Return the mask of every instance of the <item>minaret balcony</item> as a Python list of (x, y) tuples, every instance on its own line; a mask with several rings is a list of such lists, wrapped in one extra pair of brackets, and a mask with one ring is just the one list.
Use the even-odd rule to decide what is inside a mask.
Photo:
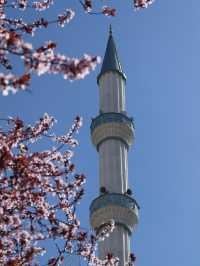
[(98, 148), (98, 147), (104, 140), (112, 138), (113, 139), (119, 139), (124, 142), (127, 146), (129, 149), (129, 147), (132, 143), (134, 138), (134, 125), (133, 118), (130, 118), (126, 116), (126, 115), (122, 113), (117, 113), (111, 112), (109, 113), (103, 113), (98, 116), (92, 120), (91, 127), (90, 125), (92, 140), (93, 144)]
[(139, 206), (136, 201), (136, 200), (131, 197), (130, 196), (118, 193), (109, 193), (100, 196), (94, 200), (91, 204), (90, 209), (90, 218), (91, 224), (94, 229), (98, 231), (99, 228), (110, 220), (112, 219), (114, 220), (116, 225), (119, 225), (125, 227), (128, 231), (131, 234), (135, 226), (138, 222), (139, 213)]

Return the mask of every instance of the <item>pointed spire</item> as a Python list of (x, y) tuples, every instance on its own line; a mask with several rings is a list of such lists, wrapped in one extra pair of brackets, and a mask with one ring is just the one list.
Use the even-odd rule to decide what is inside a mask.
[(106, 49), (100, 74), (98, 75), (97, 80), (99, 83), (100, 76), (109, 71), (114, 71), (118, 72), (126, 81), (126, 77), (124, 73), (118, 56), (116, 47), (114, 39), (112, 33), (112, 27), (110, 24), (109, 29), (109, 36)]

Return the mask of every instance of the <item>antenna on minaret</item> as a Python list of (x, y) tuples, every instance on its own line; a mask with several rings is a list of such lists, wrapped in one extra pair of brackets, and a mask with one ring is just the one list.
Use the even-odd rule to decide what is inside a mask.
[(112, 35), (112, 25), (110, 23), (109, 30), (109, 35)]

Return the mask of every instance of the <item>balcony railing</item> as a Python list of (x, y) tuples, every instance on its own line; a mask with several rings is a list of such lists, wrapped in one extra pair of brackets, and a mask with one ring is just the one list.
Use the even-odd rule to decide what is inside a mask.
[(90, 128), (92, 133), (94, 129), (102, 124), (106, 123), (110, 123), (114, 122), (119, 123), (127, 123), (129, 126), (134, 128), (134, 122), (133, 118), (130, 118), (125, 115), (126, 114), (120, 113), (111, 112), (109, 113), (102, 113), (98, 116), (97, 117), (92, 119), (92, 122)]
[(107, 193), (109, 194), (104, 194), (93, 200), (90, 206), (90, 215), (92, 215), (92, 213), (101, 208), (103, 208), (109, 205), (115, 205), (123, 207), (130, 209), (135, 209), (135, 206), (138, 210), (140, 208), (138, 204), (135, 199), (127, 195), (118, 193)]

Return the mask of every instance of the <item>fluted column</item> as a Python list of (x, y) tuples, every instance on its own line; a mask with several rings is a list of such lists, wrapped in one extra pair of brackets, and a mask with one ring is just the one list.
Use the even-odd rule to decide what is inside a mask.
[(125, 81), (118, 72), (114, 72), (110, 71), (101, 76), (99, 80), (99, 84), (100, 90), (99, 88), (99, 93), (100, 111), (104, 113), (111, 112), (116, 112), (121, 113), (125, 112)]
[(109, 192), (124, 193), (127, 191), (128, 185), (128, 160), (127, 155), (128, 149), (131, 144), (133, 140), (133, 123), (132, 119), (123, 114), (119, 113), (103, 113), (93, 120), (91, 127), (92, 136), (92, 140), (93, 144), (97, 147), (99, 154), (99, 166), (100, 187), (105, 187)]

